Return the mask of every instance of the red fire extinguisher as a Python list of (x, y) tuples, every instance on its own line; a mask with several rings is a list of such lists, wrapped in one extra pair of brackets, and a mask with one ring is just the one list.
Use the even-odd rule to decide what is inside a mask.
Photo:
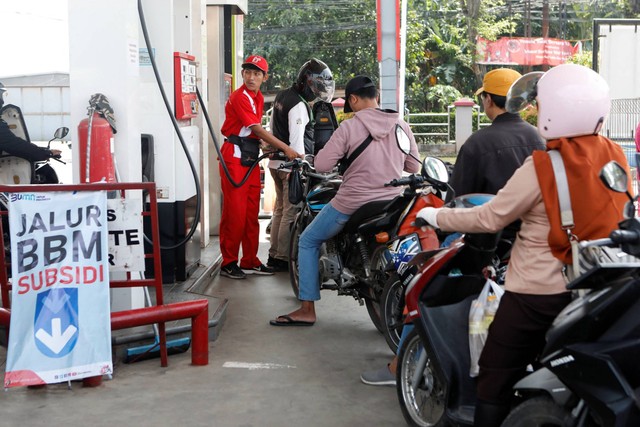
[[(80, 169), (80, 183), (107, 181), (105, 182), (116, 182), (115, 170), (112, 155), (113, 131), (111, 126), (108, 121), (97, 113), (93, 112), (91, 116), (82, 120), (78, 126)], [(91, 134), (90, 139), (86, 138), (90, 130)]]

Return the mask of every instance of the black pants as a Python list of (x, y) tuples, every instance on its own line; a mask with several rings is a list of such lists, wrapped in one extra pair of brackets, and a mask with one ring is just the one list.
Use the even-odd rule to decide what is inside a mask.
[(477, 384), (477, 391), (478, 399), (488, 403), (499, 405), (507, 404), (512, 394), (512, 389), (516, 382), (525, 375), (527, 366), (535, 361), (545, 345), (545, 334), (558, 313), (571, 301), (571, 292), (551, 295), (540, 295), (520, 294), (507, 291), (502, 297), (493, 322), (490, 326), (487, 339), (479, 360), (479, 374)]

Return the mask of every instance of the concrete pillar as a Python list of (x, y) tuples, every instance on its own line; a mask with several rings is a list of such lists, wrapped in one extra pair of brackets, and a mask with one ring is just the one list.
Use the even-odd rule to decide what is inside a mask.
[(473, 114), (472, 114), (474, 106), (476, 105), (473, 100), (466, 98), (461, 98), (453, 104), (455, 108), (455, 130), (456, 152), (458, 152), (467, 139), (472, 133), (472, 124)]
[(398, 110), (399, 106), (398, 97), (399, 78), (400, 38), (400, 13), (399, 0), (379, 0), (377, 14), (378, 50), (378, 60), (380, 67), (380, 106), (384, 109), (389, 109)]
[[(77, 136), (77, 126), (87, 115), (88, 100), (92, 94), (101, 93), (107, 96), (114, 110), (117, 123), (117, 132), (114, 136), (114, 148), (118, 171), (122, 181), (129, 182), (140, 182), (142, 173), (141, 168), (141, 155), (140, 102), (139, 41), (138, 28), (140, 27), (136, 3), (129, 0), (114, 0), (107, 2), (100, 0), (69, 0), (70, 101), (71, 121), (71, 131), (74, 141)], [(111, 295), (112, 310), (116, 311), (140, 307), (144, 306), (144, 294), (141, 288), (113, 289)], [(73, 183), (79, 183), (79, 161), (73, 163)], [(74, 159), (79, 159), (78, 144), (73, 143), (72, 150)]]

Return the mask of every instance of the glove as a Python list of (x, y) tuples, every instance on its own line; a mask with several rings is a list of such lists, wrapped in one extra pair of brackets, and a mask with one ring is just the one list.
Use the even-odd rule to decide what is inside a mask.
[(440, 209), (441, 208), (425, 207), (418, 212), (417, 217), (422, 219), (435, 228), (439, 228), (437, 221), (437, 215)]

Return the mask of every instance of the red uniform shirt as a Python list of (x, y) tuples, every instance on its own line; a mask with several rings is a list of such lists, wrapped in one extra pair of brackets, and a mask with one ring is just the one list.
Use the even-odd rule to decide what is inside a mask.
[(260, 90), (256, 93), (250, 90), (243, 84), (240, 88), (234, 91), (230, 96), (225, 105), (225, 120), (221, 129), (222, 134), (227, 137), (231, 135), (236, 135), (242, 137), (250, 137), (259, 139), (256, 135), (251, 132), (250, 126), (261, 124), (264, 104), (264, 98)]

